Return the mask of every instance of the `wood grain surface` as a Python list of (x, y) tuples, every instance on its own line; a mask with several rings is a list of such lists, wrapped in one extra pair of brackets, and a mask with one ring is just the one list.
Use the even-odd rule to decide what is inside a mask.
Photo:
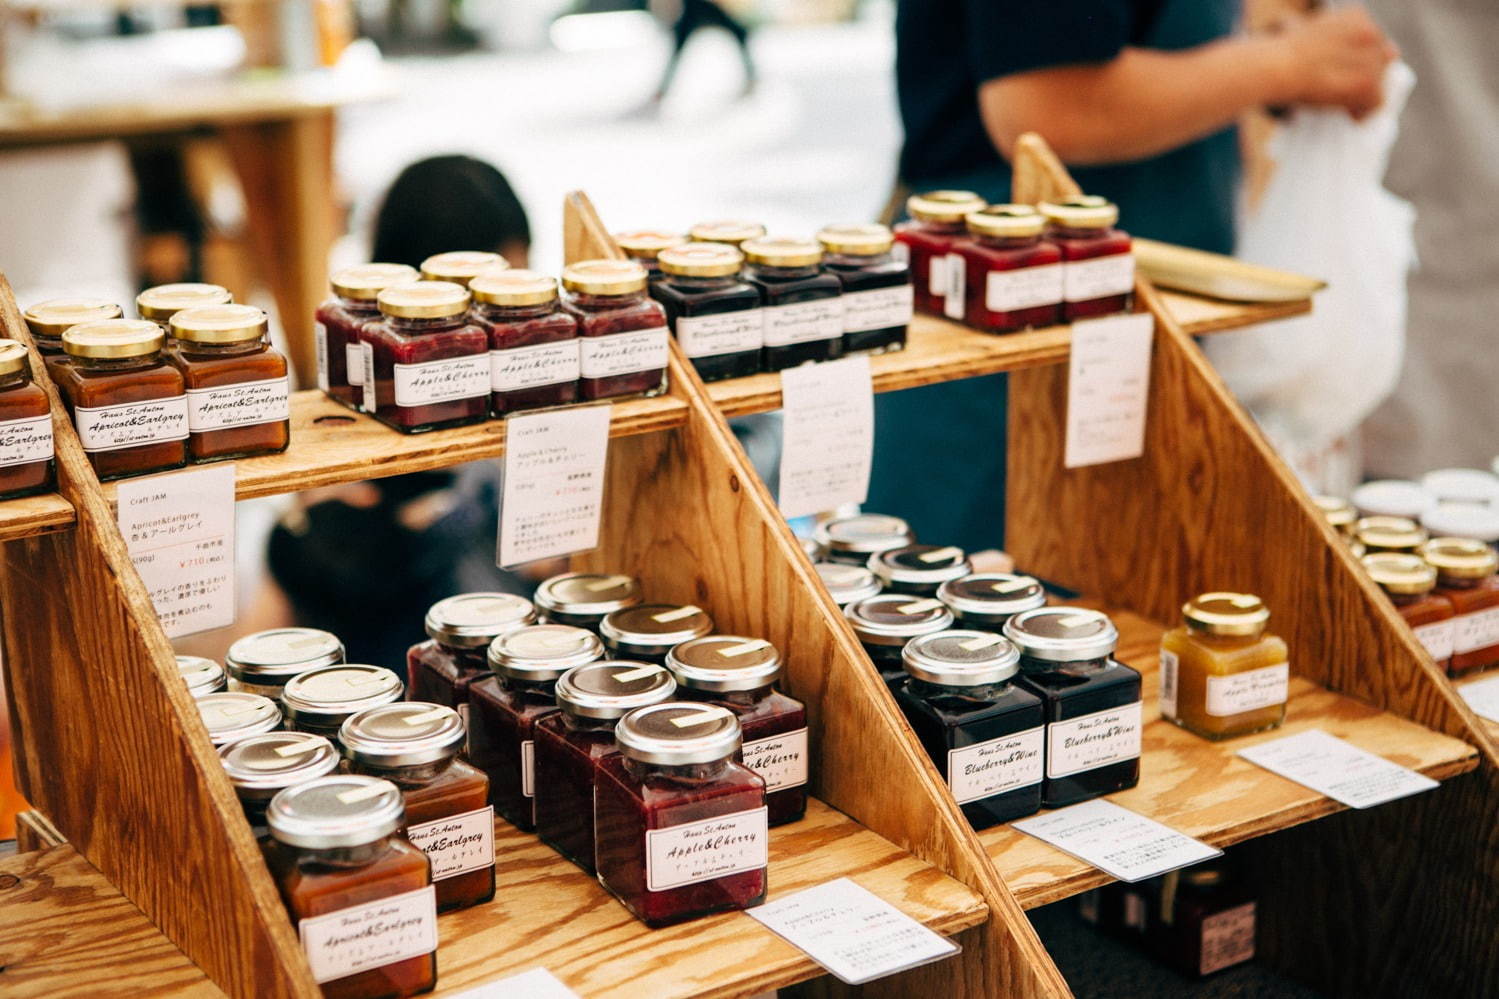
[(38, 811), (32, 809), (21, 813), (16, 818), (16, 843), (18, 852), (31, 852), (65, 844), (67, 840), (57, 828)]

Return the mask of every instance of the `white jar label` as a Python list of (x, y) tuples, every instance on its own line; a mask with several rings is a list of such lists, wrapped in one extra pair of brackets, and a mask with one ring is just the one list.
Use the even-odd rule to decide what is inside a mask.
[(1456, 637), (1455, 619), (1451, 618), (1418, 626), (1413, 629), (1416, 638), (1433, 658), (1439, 662), (1450, 658), (1454, 652)]
[(189, 430), (195, 432), (233, 428), (287, 420), (290, 416), (288, 376), (211, 388), (187, 390)]
[(948, 266), (948, 258), (946, 254), (934, 254), (929, 258), (928, 275), (928, 289), (930, 294), (940, 299), (945, 297), (949, 291)]
[(1135, 265), (1132, 253), (1121, 253), (1079, 261), (1070, 261), (1063, 264), (1064, 292), (1066, 302), (1086, 301), (1110, 296), (1130, 293), (1133, 289)]
[(0, 422), (0, 467), (5, 467), (48, 460), (53, 457), (54, 449), (51, 415), (44, 415), (34, 418)]
[(578, 339), (572, 339), (523, 347), (490, 351), (491, 387), (494, 392), (505, 392), (576, 381), (580, 374), (580, 353)]
[(848, 293), (843, 296), (845, 314), (844, 332), (853, 333), (909, 326), (913, 313), (914, 292), (910, 284)]
[(320, 390), (327, 392), (330, 386), (329, 361), (327, 337), (327, 329), (324, 323), (315, 322), (314, 330), (315, 353), (317, 376), (317, 385)]
[(410, 825), (407, 829), (407, 839), (427, 855), (432, 865), (432, 880), (436, 881), (494, 865), (494, 809), (487, 807), (427, 823)]
[(948, 750), (947, 781), (958, 804), (963, 804), (1039, 783), (1043, 777), (1045, 727), (1036, 728), (969, 746)]
[(909, 264), (910, 256), (910, 247), (905, 243), (897, 240), (892, 246), (891, 251), (892, 259), (903, 264)]
[(1178, 718), (1177, 701), (1179, 666), (1179, 660), (1175, 653), (1163, 648), (1160, 652), (1160, 709), (1162, 716), (1168, 719)]
[(764, 342), (767, 347), (780, 347), (799, 343), (841, 338), (844, 327), (844, 311), (841, 295), (810, 301), (764, 308)]
[(1459, 615), (1454, 620), (1454, 654), (1467, 653), (1499, 644), (1499, 606), (1480, 611)]
[(368, 413), (375, 413), (378, 406), (377, 383), (375, 376), (373, 346), (362, 341), (359, 345), (359, 366), (363, 373), (360, 383), (362, 390), (362, 411)]
[(1215, 717), (1227, 717), (1287, 702), (1290, 664), (1282, 663), (1276, 665), (1225, 676), (1208, 676), (1206, 687), (1206, 712)]
[(988, 311), (1000, 313), (1060, 304), (1063, 300), (1063, 266), (1059, 263), (1001, 271), (991, 271), (987, 273), (985, 305)]
[(1202, 923), (1199, 974), (1206, 975), (1252, 959), (1255, 951), (1256, 903), (1250, 902), (1204, 918)]
[(948, 284), (944, 304), (944, 313), (949, 319), (962, 320), (966, 313), (967, 272), (965, 258), (956, 253), (949, 253), (947, 257), (946, 272)]
[(743, 744), (742, 751), (743, 765), (763, 778), (766, 784), (767, 793), (805, 785), (808, 779), (808, 731), (806, 728)]
[(349, 384), (354, 387), (359, 387), (364, 384), (365, 372), (364, 353), (367, 345), (358, 341), (351, 341), (345, 345), (346, 364)]
[(763, 868), (768, 865), (768, 829), (767, 808), (763, 807), (666, 828), (646, 830), (646, 860), (647, 890), (656, 892)]
[(521, 744), (521, 775), (522, 793), (524, 797), (530, 798), (534, 797), (534, 740), (523, 740)]
[(1142, 704), (1137, 702), (1068, 720), (1049, 724), (1046, 767), (1048, 779), (1056, 779), (1139, 757), (1141, 752)]
[(416, 890), (301, 920), (298, 925), (299, 936), (315, 981), (320, 984), (430, 953), (437, 949), (435, 889), (428, 885)]
[(490, 390), (490, 363), (487, 353), (412, 364), (393, 364), (395, 404), (402, 408), (486, 396)]
[(171, 441), (185, 440), (188, 435), (188, 406), (185, 394), (173, 397), (97, 408), (77, 407), (74, 412), (74, 422), (84, 450), (88, 452), (100, 452)]
[(581, 377), (589, 379), (597, 379), (666, 368), (669, 352), (669, 332), (665, 326), (629, 332), (580, 338), (581, 357), (580, 361)]
[(760, 307), (706, 316), (678, 317), (674, 333), (686, 356), (695, 358), (758, 350), (764, 342), (764, 317)]

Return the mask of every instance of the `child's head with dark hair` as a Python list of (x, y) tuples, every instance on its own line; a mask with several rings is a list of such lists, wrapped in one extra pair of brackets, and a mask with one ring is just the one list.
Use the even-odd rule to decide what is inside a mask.
[(495, 167), (469, 156), (451, 155), (424, 159), (405, 167), (388, 190), (377, 216), (372, 260), (417, 266), (430, 255), (451, 250), (483, 250), (503, 253), (513, 266), (524, 266), (531, 233), (525, 211), (505, 177)]

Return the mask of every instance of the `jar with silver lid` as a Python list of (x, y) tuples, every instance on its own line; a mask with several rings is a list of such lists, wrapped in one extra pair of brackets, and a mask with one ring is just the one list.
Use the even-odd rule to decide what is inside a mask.
[(282, 724), (282, 716), (277, 704), (268, 697), (244, 692), (227, 691), (202, 695), (195, 700), (213, 746), (223, 746), (245, 737), (278, 730)]
[(230, 646), (225, 659), (226, 669), (235, 682), (236, 689), (273, 698), (279, 697), (282, 688), (292, 677), (312, 669), (344, 662), (345, 650), (340, 640), (331, 633), (318, 629), (302, 627), (289, 627), (262, 631), (238, 639)]
[(535, 601), (545, 622), (597, 630), (604, 617), (613, 612), (641, 604), (640, 588), (636, 579), (628, 575), (572, 572), (551, 577), (540, 584), (535, 592)]
[(953, 615), (943, 603), (935, 598), (886, 593), (850, 604), (845, 610), (845, 614), (864, 648), (887, 683), (892, 686), (905, 678), (902, 651), (906, 643), (913, 638), (950, 629), (954, 623)]
[(888, 592), (934, 597), (943, 583), (971, 574), (974, 570), (963, 550), (955, 546), (935, 546), (917, 544), (884, 551), (870, 556), (868, 567)]
[(227, 678), (224, 669), (218, 662), (204, 657), (187, 655), (177, 655), (176, 661), (179, 672), (190, 694), (196, 698), (211, 693), (221, 692), (227, 689)]
[(643, 604), (638, 606), (614, 612), (605, 617), (600, 626), (600, 634), (610, 655), (615, 657), (663, 664), (668, 651), (680, 643), (709, 634), (713, 629), (713, 622), (708, 613), (695, 605)]
[(817, 525), (814, 536), (824, 550), (823, 558), (829, 561), (865, 566), (871, 555), (890, 549), (903, 547), (915, 543), (915, 535), (906, 521), (899, 517), (876, 513), (863, 513), (850, 516), (834, 518)]
[(265, 835), (265, 812), (273, 796), (283, 789), (330, 774), (337, 770), (341, 761), (338, 751), (328, 739), (311, 733), (284, 731), (249, 736), (220, 747), (219, 752), (223, 767), (257, 836)]
[(292, 678), (283, 688), (279, 699), (288, 729), (317, 734), (337, 742), (340, 727), (347, 718), (367, 708), (399, 701), (404, 694), (404, 685), (393, 671), (380, 667), (361, 664), (340, 664), (311, 670)]
[(1031, 576), (1007, 573), (974, 573), (942, 584), (936, 595), (952, 611), (959, 627), (998, 632), (1009, 618), (1021, 612), (1045, 606), (1048, 599), (1044, 587)]
[(406, 655), (411, 699), (441, 704), (465, 711), (469, 685), (491, 673), (487, 658), (488, 647), (496, 637), (535, 622), (536, 614), (531, 601), (515, 594), (500, 592), (478, 592), (457, 595), (438, 601), (428, 610), (424, 624), (430, 640), (411, 646)]
[(814, 566), (823, 584), (835, 602), (842, 608), (860, 600), (877, 595), (881, 592), (881, 586), (877, 578), (865, 567), (830, 561), (818, 561)]

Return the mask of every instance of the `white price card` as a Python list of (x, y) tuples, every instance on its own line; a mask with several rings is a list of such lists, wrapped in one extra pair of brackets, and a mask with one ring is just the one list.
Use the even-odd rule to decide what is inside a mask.
[(589, 550), (597, 547), (611, 416), (610, 405), (595, 405), (522, 414), (508, 418), (501, 505), (499, 517), (498, 564), (503, 567)]
[(1240, 749), (1237, 754), (1252, 763), (1322, 794), (1352, 808), (1367, 808), (1435, 788), (1438, 782), (1353, 745), (1320, 729), (1313, 729)]
[(845, 504), (862, 504), (867, 497), (874, 441), (873, 391), (868, 356), (861, 356), (784, 370), (781, 374), (784, 415), (783, 446), (779, 482), (779, 505), (784, 516), (792, 518), (833, 510)]
[(1460, 694), (1474, 712), (1485, 718), (1499, 723), (1499, 675), (1475, 683), (1467, 684), (1458, 688)]
[(804, 952), (840, 980), (854, 986), (959, 953), (959, 946), (919, 923), (848, 878), (840, 878), (748, 910), (746, 914)]
[(1064, 467), (1074, 468), (1140, 457), (1143, 451), (1154, 319), (1150, 313), (1134, 313), (1073, 322), (1069, 367)]
[(456, 994), (452, 999), (579, 999), (578, 994), (570, 989), (545, 968), (535, 968), (528, 971)]
[(233, 624), (235, 612), (235, 465), (225, 463), (203, 468), (121, 481), (117, 488), (118, 524), (134, 564), (150, 594), (156, 612), (168, 637), (174, 638)]
[(1011, 823), (1013, 828), (1043, 841), (1123, 882), (1136, 882), (1222, 855), (1220, 850), (1107, 800), (1097, 799)]

